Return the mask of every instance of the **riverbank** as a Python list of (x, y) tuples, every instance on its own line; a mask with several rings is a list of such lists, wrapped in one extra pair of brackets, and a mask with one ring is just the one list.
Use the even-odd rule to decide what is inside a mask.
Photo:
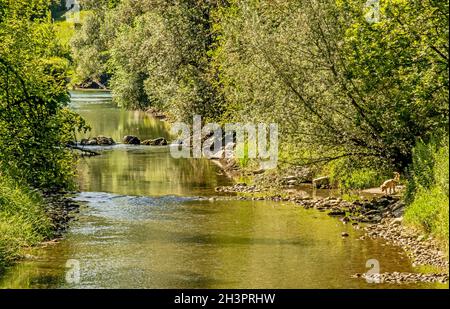
[(0, 272), (14, 261), (20, 258), (22, 249), (27, 246), (35, 245), (47, 238), (51, 236), (51, 223), (44, 210), (42, 199), (34, 192), (19, 185), (10, 178), (2, 173), (0, 173)]
[[(358, 200), (350, 202), (338, 197), (313, 198), (304, 191), (290, 188), (280, 188), (277, 193), (257, 185), (248, 185), (244, 183), (238, 183), (232, 186), (217, 187), (216, 192), (223, 194), (234, 194), (238, 200), (253, 200), (260, 201), (267, 200), (275, 202), (291, 202), (306, 209), (314, 209), (321, 212), (325, 212), (345, 224), (351, 225), (355, 229), (362, 229), (365, 234), (360, 240), (382, 238), (389, 244), (397, 246), (404, 251), (412, 263), (413, 267), (424, 267), (429, 270), (425, 273), (406, 273), (394, 272), (381, 274), (375, 279), (381, 282), (392, 283), (433, 282), (447, 283), (449, 279), (448, 272), (449, 263), (448, 256), (442, 249), (441, 242), (429, 235), (425, 235), (422, 231), (403, 224), (403, 217), (406, 206), (402, 199), (397, 196), (375, 196), (371, 199)], [(355, 274), (353, 278), (359, 278), (370, 280), (365, 274)], [(343, 238), (349, 237), (348, 233), (341, 233)]]
[(50, 219), (52, 223), (52, 236), (50, 240), (60, 239), (69, 227), (71, 221), (75, 218), (75, 214), (79, 213), (79, 209), (80, 205), (72, 199), (76, 193), (74, 192), (67, 192), (65, 193), (45, 193), (43, 198), (44, 202), (45, 212)]
[(78, 210), (78, 205), (71, 200), (69, 196), (59, 193), (42, 193), (27, 188), (4, 175), (0, 174), (0, 273), (7, 267), (24, 257), (26, 249), (50, 241), (60, 238), (68, 226), (68, 224), (72, 218), (72, 213)]

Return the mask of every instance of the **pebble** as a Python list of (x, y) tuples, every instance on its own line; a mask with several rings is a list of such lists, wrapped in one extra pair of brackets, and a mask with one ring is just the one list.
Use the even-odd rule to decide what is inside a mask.
[(370, 238), (380, 238), (384, 239), (389, 243), (403, 248), (414, 265), (429, 265), (444, 269), (448, 272), (449, 264), (445, 257), (445, 255), (439, 248), (437, 242), (433, 239), (426, 239), (417, 232), (411, 230), (401, 225), (388, 223), (390, 224), (375, 224), (365, 227), (366, 233)]
[(367, 273), (361, 274), (359, 273), (352, 275), (352, 278), (362, 278), (368, 280), (368, 282), (377, 283), (384, 283), (403, 284), (423, 282), (426, 283), (447, 283), (449, 280), (449, 274), (445, 273), (407, 273), (393, 272), (391, 273), (384, 273), (378, 274), (370, 273), (372, 274)]

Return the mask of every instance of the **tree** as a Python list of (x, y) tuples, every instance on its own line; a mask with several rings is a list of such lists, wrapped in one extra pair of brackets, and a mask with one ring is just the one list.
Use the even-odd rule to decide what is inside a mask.
[(0, 33), (0, 165), (3, 171), (35, 187), (42, 188), (63, 188), (72, 185), (74, 171), (73, 167), (74, 157), (65, 147), (66, 143), (73, 140), (73, 131), (86, 128), (81, 118), (65, 108), (69, 98), (66, 86), (68, 61), (61, 57), (61, 49), (56, 40), (50, 20), (49, 2), (44, 0), (38, 1), (12, 1), (0, 0)]
[(135, 2), (126, 0), (108, 10), (106, 4), (94, 6), (95, 14), (90, 15), (74, 40), (74, 51), (79, 80), (97, 80), (102, 76), (110, 76), (110, 84), (118, 104), (128, 108), (145, 108), (149, 106), (155, 106), (170, 112), (178, 118), (186, 120), (191, 119), (193, 114), (201, 114), (212, 119), (219, 115), (220, 111), (215, 89), (213, 85), (216, 77), (210, 72), (209, 51), (212, 47), (211, 13), (217, 5), (196, 0), (178, 2), (151, 0)]
[(284, 144), (296, 143), (294, 163), (327, 162), (348, 157), (354, 164), (377, 167), (384, 166), (405, 169), (411, 162), (412, 150), (417, 138), (429, 139), (440, 128), (448, 131), (448, 108), (445, 103), (448, 99), (448, 47), (448, 32), (445, 26), (448, 22), (448, 4), (434, 1), (422, 1), (412, 4), (400, 1), (382, 1), (381, 22), (373, 24), (365, 20), (364, 1), (233, 1), (230, 6), (219, 11), (220, 34), (214, 60), (220, 69), (221, 83), (228, 109), (224, 116), (234, 115), (240, 121), (266, 120), (280, 122)]

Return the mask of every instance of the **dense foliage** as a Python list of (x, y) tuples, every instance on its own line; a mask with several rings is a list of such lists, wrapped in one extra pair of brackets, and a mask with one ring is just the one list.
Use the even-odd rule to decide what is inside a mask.
[[(92, 12), (73, 42), (78, 81), (98, 80), (111, 88), (119, 105), (129, 108), (156, 107), (172, 114), (175, 118), (189, 121), (194, 113), (219, 122), (276, 122), (280, 125), (281, 162), (290, 165), (315, 165), (323, 176), (327, 174), (344, 188), (362, 188), (378, 185), (395, 171), (400, 171), (408, 180), (407, 201), (412, 204), (417, 195), (420, 206), (427, 198), (424, 192), (441, 190), (448, 185), (448, 178), (434, 175), (442, 166), (429, 164), (423, 176), (416, 176), (423, 167), (418, 158), (434, 156), (423, 150), (433, 146), (438, 155), (449, 150), (445, 137), (449, 132), (449, 86), (448, 43), (449, 5), (447, 1), (429, 0), (379, 0), (379, 8), (368, 6), (366, 0), (246, 0), (206, 1), (199, 0), (171, 1), (147, 0), (96, 1), (84, 0), (84, 8)], [(448, 224), (448, 197), (441, 194), (434, 202), (447, 212), (433, 209), (432, 214), (439, 212)], [(417, 219), (420, 225), (431, 218), (427, 214), (427, 220)]]
[(44, 190), (58, 190), (73, 187), (73, 181), (75, 157), (66, 147), (66, 143), (73, 140), (73, 135), (76, 130), (85, 129), (84, 120), (66, 108), (69, 97), (66, 85), (68, 81), (67, 71), (69, 64), (66, 49), (60, 45), (55, 35), (54, 26), (51, 22), (50, 0), (0, 0), (0, 270), (19, 256), (22, 248), (36, 244), (52, 235), (52, 224), (44, 209), (44, 203), (39, 191)]
[(200, 114), (211, 119), (219, 117), (222, 112), (216, 103), (218, 95), (213, 85), (215, 78), (211, 73), (209, 52), (213, 42), (211, 26), (212, 24), (211, 13), (218, 5), (211, 2), (193, 0), (189, 1), (133, 1), (129, 0), (113, 5), (108, 1), (95, 4), (91, 1), (84, 1), (85, 7), (93, 9), (93, 13), (85, 21), (82, 28), (73, 41), (75, 59), (77, 63), (76, 79), (82, 84), (93, 81), (102, 87), (106, 79), (113, 91), (115, 100), (119, 105), (129, 108), (144, 108), (150, 106), (168, 110), (181, 119), (189, 119), (194, 114)]
[(413, 154), (413, 168), (411, 171), (412, 176), (408, 185), (408, 191), (407, 198), (411, 204), (404, 215), (407, 222), (421, 228), (426, 232), (436, 235), (446, 248), (448, 253), (449, 231), (449, 154), (448, 140), (442, 144), (433, 142), (428, 144), (419, 142), (414, 149)]
[(360, 0), (288, 1), (159, 1), (154, 0), (134, 1), (125, 0), (112, 6), (108, 1), (95, 5), (94, 12), (73, 42), (80, 80), (99, 79), (106, 76), (119, 104), (131, 108), (154, 106), (173, 113), (177, 118), (186, 120), (196, 113), (218, 121), (275, 121), (281, 125), (285, 158), (292, 163), (326, 162), (338, 159), (355, 162), (362, 168), (369, 166), (390, 170), (407, 168), (412, 162), (412, 150), (418, 138), (426, 142), (436, 135), (445, 135), (448, 130), (448, 4), (441, 1), (405, 1), (389, 0), (381, 1), (380, 19), (376, 22), (367, 21), (365, 2)]
[[(411, 151), (418, 137), (428, 140), (441, 128), (448, 128), (448, 51), (445, 44), (448, 40), (448, 6), (438, 7), (431, 1), (423, 1), (416, 5), (412, 2), (383, 1), (381, 20), (377, 23), (370, 24), (365, 20), (362, 1), (325, 1), (271, 1), (266, 3), (258, 1), (236, 1), (222, 13), (220, 47), (216, 57), (227, 103), (232, 101), (230, 115), (248, 118), (274, 120), (283, 125), (284, 135), (302, 148), (314, 148), (313, 160), (324, 160), (345, 157), (349, 157), (374, 166), (393, 166), (402, 169), (411, 164)], [(420, 22), (432, 18), (430, 22)]]
[(0, 149), (0, 166), (3, 171), (26, 183), (39, 188), (61, 188), (69, 186), (72, 182), (73, 168), (73, 156), (65, 147), (66, 142), (73, 140), (73, 131), (84, 126), (83, 121), (72, 112), (65, 108), (69, 98), (66, 86), (68, 61), (63, 56), (63, 50), (56, 39), (50, 19), (48, 1), (12, 1), (0, 0)]

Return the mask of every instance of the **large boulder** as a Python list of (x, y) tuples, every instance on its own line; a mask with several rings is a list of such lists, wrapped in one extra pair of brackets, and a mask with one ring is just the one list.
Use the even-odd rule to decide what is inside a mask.
[(115, 142), (111, 137), (99, 136), (93, 139), (96, 139), (98, 145), (114, 145), (115, 143)]
[(139, 145), (141, 144), (139, 143), (141, 143), (139, 138), (135, 136), (129, 135), (125, 136), (124, 135), (123, 142), (124, 144)]
[(157, 146), (164, 146), (168, 145), (168, 143), (166, 139), (161, 137), (162, 138), (152, 139), (146, 140), (142, 142), (142, 145)]
[(94, 146), (114, 145), (115, 143), (115, 142), (111, 137), (99, 136), (97, 137), (96, 137), (88, 139), (82, 139), (81, 141), (81, 145)]

